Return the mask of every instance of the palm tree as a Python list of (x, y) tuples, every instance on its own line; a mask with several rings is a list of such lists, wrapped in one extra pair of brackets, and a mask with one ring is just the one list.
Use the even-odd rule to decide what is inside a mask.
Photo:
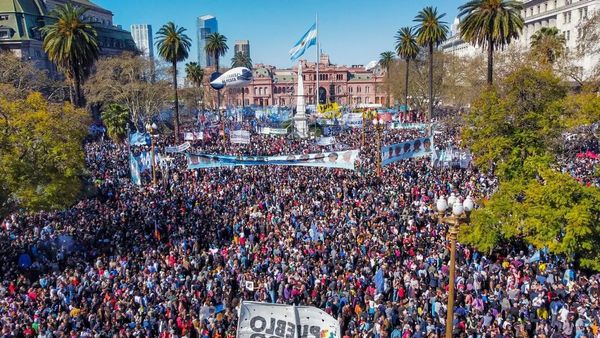
[[(215, 71), (219, 71), (219, 57), (224, 56), (228, 49), (227, 42), (227, 38), (223, 35), (216, 32), (209, 35), (206, 40), (205, 51), (213, 57), (215, 65)], [(217, 91), (217, 102), (218, 108), (220, 111), (220, 93), (221, 92)]]
[(402, 27), (398, 32), (396, 36), (396, 53), (402, 58), (406, 61), (405, 86), (405, 117), (408, 111), (408, 95), (409, 75), (409, 71), (410, 61), (413, 60), (417, 57), (420, 50), (418, 43), (417, 45), (416, 37), (414, 31), (412, 27)]
[(129, 112), (126, 107), (118, 104), (110, 104), (101, 114), (101, 118), (105, 126), (106, 126), (109, 137), (116, 142), (120, 142), (126, 134), (126, 127), (129, 120)]
[(562, 35), (556, 27), (543, 27), (532, 35), (531, 48), (532, 53), (538, 57), (542, 64), (547, 65), (553, 65), (558, 58), (563, 55), (565, 48), (566, 40), (563, 34)]
[(520, 14), (523, 7), (521, 1), (513, 0), (472, 0), (459, 7), (459, 17), (464, 17), (459, 24), (460, 35), (463, 40), (487, 49), (488, 56), (487, 77), (487, 82), (489, 86), (493, 83), (493, 51), (508, 45), (513, 39), (517, 39), (524, 25), (524, 21)]
[(157, 33), (157, 46), (159, 55), (168, 62), (171, 62), (172, 66), (173, 85), (175, 110), (175, 138), (176, 142), (179, 142), (179, 107), (177, 85), (177, 62), (183, 61), (188, 57), (188, 53), (191, 45), (191, 39), (184, 33), (186, 29), (182, 27), (177, 27), (173, 22), (169, 22), (162, 26)]
[(94, 62), (98, 59), (100, 50), (97, 39), (97, 33), (94, 27), (88, 22), (83, 19), (83, 15), (88, 11), (85, 7), (74, 6), (70, 1), (63, 5), (59, 5), (53, 9), (51, 15), (57, 18), (55, 22), (40, 29), (44, 37), (42, 49), (47, 53), (48, 57), (65, 75), (71, 86), (70, 94), (70, 99), (71, 103), (77, 106), (82, 106), (83, 102), (81, 86), (89, 74)]
[(201, 86), (203, 80), (204, 72), (204, 71), (200, 65), (196, 62), (191, 62), (187, 63), (185, 68), (186, 76), (187, 80), (191, 82), (194, 86), (199, 87)]
[(387, 93), (387, 105), (389, 108), (390, 104), (390, 92), (389, 87), (390, 67), (394, 61), (394, 53), (390, 51), (387, 51), (380, 54), (380, 58), (379, 63), (381, 67), (385, 68), (388, 86)]
[[(201, 88), (202, 83), (204, 75), (204, 71), (200, 65), (196, 62), (190, 62), (186, 64), (185, 69), (186, 76), (187, 80), (191, 82), (195, 88)], [(197, 98), (196, 96), (196, 104), (199, 100), (198, 96)], [(196, 109), (198, 107), (195, 105)]]
[[(231, 66), (234, 67), (245, 67), (251, 70), (253, 65), (250, 56), (242, 52), (237, 52), (231, 60)], [(242, 93), (242, 107), (246, 106), (245, 105), (245, 98), (244, 96), (245, 88), (240, 88)]]
[(416, 30), (416, 40), (419, 45), (428, 47), (429, 51), (429, 104), (428, 121), (431, 119), (433, 111), (433, 57), (434, 45), (436, 47), (446, 39), (448, 31), (447, 23), (440, 20), (445, 16), (445, 13), (439, 15), (437, 9), (429, 6), (421, 10), (417, 15), (414, 21), (418, 23)]

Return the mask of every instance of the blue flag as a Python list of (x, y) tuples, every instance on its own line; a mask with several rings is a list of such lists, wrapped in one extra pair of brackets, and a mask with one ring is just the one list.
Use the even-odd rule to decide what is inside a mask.
[(304, 54), (305, 51), (311, 46), (316, 45), (317, 33), (316, 23), (311, 26), (311, 27), (294, 46), (289, 52), (292, 61), (297, 59)]

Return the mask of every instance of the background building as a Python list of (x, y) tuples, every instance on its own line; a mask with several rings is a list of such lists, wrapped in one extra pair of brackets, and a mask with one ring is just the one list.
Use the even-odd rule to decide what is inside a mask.
[(148, 24), (135, 24), (131, 26), (131, 33), (134, 41), (138, 50), (145, 56), (150, 58), (154, 58), (154, 52), (153, 39), (152, 26)]
[(469, 43), (465, 42), (460, 36), (459, 23), (461, 22), (457, 16), (451, 26), (450, 34), (447, 40), (442, 43), (439, 48), (444, 52), (452, 54), (459, 57), (473, 57), (478, 55), (482, 53), (482, 49), (474, 46)]
[(198, 52), (198, 62), (202, 68), (212, 67), (214, 62), (213, 58), (208, 55), (205, 50), (206, 40), (209, 35), (213, 33), (218, 32), (218, 23), (216, 17), (209, 15), (205, 15), (197, 18), (197, 30)]
[[(53, 66), (48, 60), (42, 48), (42, 37), (38, 29), (55, 19), (49, 15), (57, 5), (65, 4), (68, 0), (0, 0), (0, 50), (9, 50), (24, 60), (32, 60), (38, 67), (53, 70)], [(119, 26), (113, 25), (113, 13), (87, 0), (70, 0), (77, 6), (83, 6), (89, 9), (84, 18), (92, 24), (97, 31), (99, 45), (101, 49), (101, 55), (115, 55), (125, 51), (135, 51), (135, 44), (130, 33)]]
[[(337, 102), (341, 105), (357, 106), (364, 104), (381, 104), (385, 103), (387, 95), (382, 88), (385, 75), (379, 66), (367, 71), (363, 65), (344, 66), (331, 64), (328, 55), (322, 53), (319, 66), (319, 86), (325, 89), (328, 101)], [(297, 66), (291, 69), (278, 69), (270, 65), (256, 64), (253, 70), (253, 81), (243, 89), (245, 105), (267, 106), (273, 105), (296, 107)], [(315, 104), (316, 98), (316, 63), (301, 60), (306, 104), (311, 105)], [(242, 101), (241, 89), (225, 89), (223, 104), (242, 106)]]
[[(581, 26), (587, 18), (591, 17), (592, 13), (600, 9), (600, 0), (525, 0), (523, 3), (523, 9), (521, 15), (526, 22), (519, 41), (524, 48), (529, 48), (531, 42), (531, 38), (537, 31), (543, 27), (556, 27), (565, 37), (567, 50), (576, 51), (581, 33)], [(580, 66), (583, 73), (590, 72), (600, 60), (600, 55), (586, 55), (581, 59), (576, 61)]]
[[(529, 49), (532, 36), (543, 27), (556, 27), (565, 37), (567, 50), (573, 51), (577, 50), (581, 33), (581, 26), (595, 11), (600, 10), (600, 0), (524, 0), (521, 14), (525, 23), (524, 27), (518, 40), (514, 42), (523, 49)], [(482, 49), (465, 42), (460, 38), (459, 19), (456, 18), (451, 28), (451, 35), (440, 47), (442, 51), (460, 56), (471, 57), (485, 53)], [(600, 62), (600, 55), (587, 55), (576, 61), (583, 75), (593, 70), (594, 66)]]
[(239, 52), (241, 52), (247, 56), (250, 57), (250, 45), (248, 40), (238, 40), (235, 42), (234, 49), (234, 53), (236, 54)]

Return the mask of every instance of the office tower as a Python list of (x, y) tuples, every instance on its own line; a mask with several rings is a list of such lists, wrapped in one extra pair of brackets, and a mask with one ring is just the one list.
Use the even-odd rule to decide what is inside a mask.
[(249, 41), (247, 40), (238, 40), (235, 42), (234, 51), (236, 55), (239, 52), (241, 52), (247, 56), (250, 57), (250, 48)]
[(209, 15), (205, 15), (197, 18), (197, 30), (198, 52), (198, 62), (200, 66), (204, 68), (213, 66), (214, 62), (213, 58), (207, 54), (205, 50), (206, 42), (208, 36), (213, 33), (218, 32), (218, 23), (216, 17)]
[(152, 58), (154, 57), (153, 44), (152, 26), (147, 24), (135, 24), (131, 26), (131, 32), (132, 36), (138, 50), (141, 51), (144, 56)]

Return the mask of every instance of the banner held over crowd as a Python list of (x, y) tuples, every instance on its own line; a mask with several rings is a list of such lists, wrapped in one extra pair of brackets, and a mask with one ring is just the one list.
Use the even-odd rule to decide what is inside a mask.
[(232, 144), (249, 144), (250, 142), (250, 132), (246, 130), (234, 130), (236, 131), (231, 131), (230, 135), (230, 139)]
[(222, 155), (200, 154), (187, 154), (188, 164), (188, 169), (195, 169), (225, 167), (240, 166), (271, 165), (296, 166), (305, 166), (331, 168), (337, 168), (354, 170), (354, 165), (358, 156), (359, 150), (347, 150), (345, 151), (306, 154), (275, 156), (242, 156)]
[(190, 148), (191, 146), (192, 145), (188, 142), (186, 142), (182, 144), (177, 146), (169, 146), (165, 147), (165, 152), (168, 153), (180, 153)]
[(395, 162), (401, 160), (418, 157), (426, 156), (432, 154), (432, 145), (431, 138), (427, 137), (386, 146), (381, 147), (381, 151), (382, 165), (384, 166)]
[(315, 307), (303, 306), (296, 306), (276, 304), (252, 302), (243, 302), (241, 305), (237, 331), (237, 338), (341, 338), (341, 332), (339, 324), (337, 320), (325, 312)]

